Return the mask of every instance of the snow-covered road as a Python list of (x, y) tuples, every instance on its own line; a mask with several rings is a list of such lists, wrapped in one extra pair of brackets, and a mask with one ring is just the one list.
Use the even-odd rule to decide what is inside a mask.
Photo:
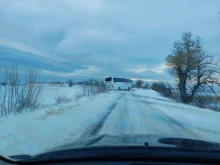
[(143, 101), (141, 97), (135, 95), (131, 92), (121, 92), (121, 96), (113, 103), (114, 107), (109, 110), (108, 116), (98, 122), (102, 123), (97, 125), (99, 128), (91, 135), (102, 134), (120, 135), (123, 134), (164, 134), (192, 136), (197, 136), (196, 133), (192, 132), (190, 129), (185, 127), (180, 123), (176, 120), (157, 109), (151, 106), (148, 101)]
[(90, 135), (97, 135), (108, 134), (112, 135), (133, 134), (162, 134), (195, 138), (212, 141), (219, 142), (220, 136), (220, 129), (218, 125), (220, 121), (220, 113), (212, 111), (213, 110), (203, 109), (178, 103), (163, 97), (151, 90), (145, 91), (145, 97), (139, 92), (136, 94), (134, 90), (130, 92), (124, 92), (114, 91), (119, 94), (118, 98), (113, 101), (106, 110), (104, 117), (101, 118), (94, 124), (92, 129), (85, 131), (89, 134), (85, 134), (83, 137)]
[(219, 142), (220, 136), (220, 129), (219, 125), (220, 119), (220, 113), (206, 109), (202, 109), (195, 107), (178, 103), (163, 97), (154, 91), (150, 90), (134, 89), (131, 91), (113, 91), (82, 99), (50, 107), (46, 107), (32, 112), (29, 112), (15, 116), (11, 115), (6, 118), (1, 118), (0, 123), (0, 143), (1, 155), (29, 154), (32, 155), (44, 152), (56, 147), (70, 143), (76, 140), (90, 136), (106, 134), (114, 135), (135, 134), (162, 134), (178, 136), (194, 137), (206, 140)]

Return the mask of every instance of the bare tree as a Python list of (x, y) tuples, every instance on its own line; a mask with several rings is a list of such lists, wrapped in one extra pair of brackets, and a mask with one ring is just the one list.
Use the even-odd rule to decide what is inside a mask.
[(39, 104), (41, 93), (43, 88), (42, 85), (36, 84), (36, 81), (39, 80), (40, 74), (39, 70), (34, 68), (30, 69), (27, 70), (25, 75), (26, 75), (23, 86), (21, 83), (19, 75), (18, 66), (16, 65), (11, 66), (13, 67), (2, 67), (0, 70), (0, 79), (7, 85), (1, 86), (0, 87), (0, 115), (3, 116), (7, 115), (11, 113), (17, 114), (22, 112), (22, 111), (27, 109), (31, 110), (36, 108), (40, 105)]
[(145, 89), (149, 89), (149, 85), (146, 81), (146, 83), (144, 83), (143, 88)]
[(17, 95), (19, 91), (19, 81), (20, 81), (18, 77), (18, 69), (17, 65), (15, 65), (10, 68), (5, 67), (0, 69), (1, 75), (1, 80), (5, 82), (6, 84), (6, 85), (0, 88), (0, 100), (1, 116), (3, 116), (12, 112), (16, 110), (14, 108), (16, 103), (15, 100), (16, 100), (18, 95)]
[(219, 66), (217, 61), (215, 61), (215, 55), (208, 52), (206, 52), (202, 49), (203, 43), (201, 38), (197, 36), (193, 37), (190, 32), (185, 32), (187, 33), (182, 33), (182, 37), (180, 41), (176, 41), (174, 44), (174, 48), (172, 53), (166, 57), (166, 65), (167, 63), (169, 73), (177, 79), (178, 85), (180, 92), (182, 102), (188, 104), (192, 102), (195, 95), (197, 91), (201, 90), (206, 91), (208, 90), (214, 92), (213, 86), (219, 85)]
[(142, 80), (137, 80), (136, 82), (136, 86), (137, 88), (141, 88), (144, 83), (144, 81)]
[(41, 95), (43, 88), (44, 87), (36, 82), (40, 80), (40, 71), (36, 68), (31, 68), (26, 70), (26, 75), (25, 84), (22, 86), (21, 87), (20, 93), (18, 95), (19, 107), (17, 107), (17, 111), (19, 112), (25, 108), (30, 108), (30, 110), (35, 109), (39, 106), (39, 103)]

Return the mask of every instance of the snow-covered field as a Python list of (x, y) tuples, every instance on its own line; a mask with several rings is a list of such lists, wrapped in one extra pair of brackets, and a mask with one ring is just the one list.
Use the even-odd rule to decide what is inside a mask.
[(54, 87), (46, 86), (44, 90), (42, 103), (47, 107), (15, 116), (10, 116), (0, 119), (0, 141), (1, 155), (28, 154), (32, 155), (47, 151), (60, 145), (82, 138), (95, 135), (104, 134), (111, 134), (115, 135), (122, 134), (163, 134), (192, 136), (207, 140), (220, 142), (220, 129), (219, 125), (220, 119), (220, 113), (206, 109), (202, 109), (187, 105), (177, 103), (161, 96), (156, 92), (151, 90), (135, 89), (129, 92), (117, 91), (108, 92), (91, 97), (85, 97), (79, 100), (74, 100), (64, 104), (55, 105), (54, 100), (57, 95), (66, 95), (73, 98), (79, 88), (75, 86), (71, 88), (67, 87)]
[(58, 85), (53, 86), (49, 85), (45, 85), (43, 86), (43, 90), (41, 99), (41, 103), (43, 106), (47, 106), (54, 105), (56, 103), (55, 98), (59, 96), (68, 98), (69, 99), (75, 99), (76, 94), (80, 92), (80, 86), (76, 85), (72, 86), (71, 88), (66, 84), (62, 86)]

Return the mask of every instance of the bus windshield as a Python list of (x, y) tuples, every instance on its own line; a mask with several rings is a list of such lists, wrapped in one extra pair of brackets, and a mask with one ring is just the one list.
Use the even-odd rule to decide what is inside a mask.
[(107, 82), (112, 81), (112, 77), (108, 77), (110, 78), (105, 78), (106, 83)]

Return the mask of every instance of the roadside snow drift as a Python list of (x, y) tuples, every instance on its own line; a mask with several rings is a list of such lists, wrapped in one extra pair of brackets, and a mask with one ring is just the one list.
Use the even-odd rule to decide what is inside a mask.
[(0, 122), (0, 141), (1, 155), (5, 156), (17, 154), (29, 154), (31, 155), (46, 151), (55, 147), (66, 143), (73, 140), (81, 137), (85, 133), (83, 128), (89, 127), (93, 123), (97, 121), (102, 114), (106, 111), (106, 107), (115, 99), (116, 99), (119, 93), (110, 93), (102, 94), (89, 98), (84, 98), (79, 101), (74, 101), (56, 106), (53, 106), (37, 110), (16, 116), (10, 116), (6, 118), (2, 118)]
[(203, 138), (211, 141), (220, 142), (220, 129), (219, 125), (220, 121), (220, 112), (216, 112), (212, 110), (208, 109), (204, 109), (180, 103), (177, 103), (169, 99), (163, 97), (158, 93), (152, 90), (135, 89), (134, 94), (141, 96), (143, 100), (147, 101), (151, 107), (160, 111), (171, 117), (177, 121), (186, 128), (191, 130)]

